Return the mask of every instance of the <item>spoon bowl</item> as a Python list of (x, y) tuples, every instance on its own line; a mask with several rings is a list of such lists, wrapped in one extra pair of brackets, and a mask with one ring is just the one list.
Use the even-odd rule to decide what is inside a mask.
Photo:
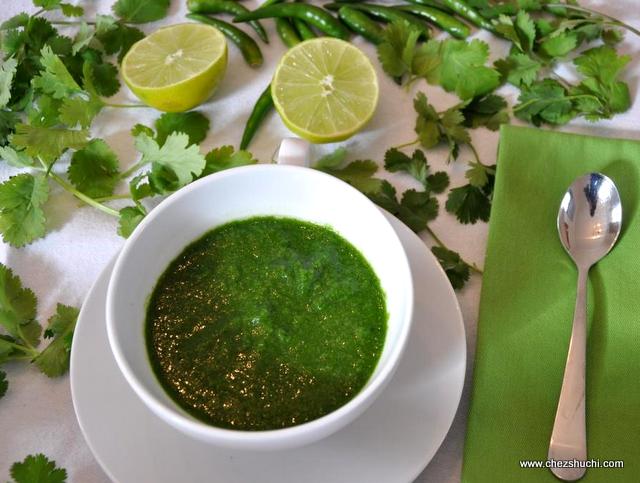
[[(586, 442), (585, 398), (587, 292), (588, 274), (590, 268), (610, 251), (619, 236), (622, 220), (622, 208), (619, 193), (613, 181), (600, 173), (590, 173), (575, 180), (568, 189), (561, 203), (557, 220), (558, 231), (563, 246), (578, 267), (578, 283), (571, 339), (547, 458), (553, 463), (550, 467), (555, 476), (566, 481), (574, 481), (583, 477), (586, 470), (587, 449)], [(579, 461), (586, 464), (569, 466), (562, 462)]]
[(561, 203), (557, 220), (557, 226), (561, 241), (565, 249), (579, 267), (586, 268), (591, 266), (607, 254), (615, 243), (621, 230), (622, 210), (620, 198), (617, 188), (611, 179), (599, 173), (590, 173), (575, 180), (568, 189)]

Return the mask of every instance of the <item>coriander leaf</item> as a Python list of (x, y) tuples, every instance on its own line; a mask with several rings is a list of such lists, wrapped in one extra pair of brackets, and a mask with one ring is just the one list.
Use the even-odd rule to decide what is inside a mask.
[(147, 174), (140, 174), (131, 179), (129, 186), (130, 192), (134, 201), (138, 201), (142, 199), (153, 195), (154, 193), (149, 183)]
[(120, 82), (118, 79), (118, 70), (114, 65), (108, 62), (99, 63), (93, 62), (89, 62), (91, 77), (94, 86), (97, 93), (102, 96), (109, 97), (117, 93), (120, 89)]
[(34, 322), (35, 322), (37, 303), (35, 295), (31, 289), (23, 287), (19, 277), (13, 274), (12, 270), (0, 263), (0, 324), (10, 336), (16, 339), (22, 339), (20, 329)]
[(323, 156), (316, 161), (314, 168), (321, 170), (331, 168), (335, 168), (342, 164), (345, 160), (347, 155), (347, 150), (343, 147), (339, 147), (333, 151), (333, 152)]
[(37, 97), (36, 102), (31, 104), (26, 110), (30, 124), (34, 126), (45, 127), (52, 127), (60, 124), (60, 112), (59, 112), (63, 102), (70, 98), (66, 98), (63, 100), (55, 99), (47, 94), (43, 94)]
[(116, 15), (126, 22), (137, 24), (155, 21), (161, 19), (167, 15), (168, 9), (170, 4), (170, 0), (117, 0), (112, 9)]
[(397, 216), (413, 231), (417, 233), (423, 230), (427, 227), (427, 223), (437, 217), (439, 208), (437, 199), (424, 191), (417, 191), (412, 189), (404, 192)]
[(603, 84), (612, 84), (631, 59), (629, 55), (618, 56), (614, 48), (606, 45), (602, 46), (590, 49), (584, 52), (573, 61), (580, 73), (586, 77), (593, 77)]
[(136, 205), (137, 206), (129, 206), (124, 208), (119, 211), (120, 215), (118, 229), (118, 234), (123, 237), (128, 238), (137, 226), (143, 219), (146, 215), (146, 213), (140, 206)]
[(85, 22), (81, 22), (76, 35), (74, 38), (72, 48), (72, 54), (75, 55), (81, 50), (89, 45), (93, 38), (95, 33), (93, 29)]
[(564, 57), (578, 46), (578, 40), (576, 35), (571, 32), (562, 32), (562, 33), (555, 35), (549, 37), (540, 44), (540, 51), (552, 58)]
[(0, 109), (0, 146), (5, 145), (8, 141), (8, 137), (14, 132), (16, 124), (19, 122), (19, 118), (17, 114), (13, 112)]
[(434, 174), (429, 174), (430, 169), (425, 154), (420, 150), (415, 150), (411, 157), (401, 152), (395, 148), (391, 148), (385, 154), (385, 167), (388, 171), (393, 172), (404, 171), (412, 176), (423, 185), (424, 189), (428, 192), (440, 193), (448, 186), (449, 180), (447, 173), (443, 172), (438, 172)]
[(87, 100), (81, 97), (66, 98), (62, 100), (62, 103), (59, 109), (59, 120), (70, 127), (74, 127), (79, 126), (83, 128), (88, 128), (97, 114), (101, 111), (104, 106), (104, 102), (98, 97), (94, 96), (90, 96)]
[(206, 164), (200, 177), (206, 176), (213, 173), (232, 168), (242, 166), (256, 164), (257, 160), (253, 158), (252, 154), (248, 151), (244, 150), (234, 151), (232, 146), (227, 145), (217, 148), (211, 150), (205, 157)]
[(64, 16), (71, 17), (80, 17), (84, 14), (84, 10), (82, 7), (74, 5), (67, 3), (60, 3), (60, 7), (62, 12)]
[(16, 72), (17, 62), (14, 58), (9, 58), (0, 65), (0, 108), (4, 108), (8, 103), (11, 97), (11, 85)]
[[(143, 32), (134, 27), (131, 27), (120, 22), (114, 23), (112, 27), (108, 28), (108, 23), (103, 19), (101, 24), (99, 23), (101, 18), (97, 17), (96, 36), (101, 43), (106, 54), (110, 55), (118, 52), (118, 62), (122, 62), (122, 60), (132, 45), (145, 36)], [(102, 16), (106, 18), (109, 16)], [(102, 31), (100, 28), (102, 24)]]
[(552, 124), (566, 124), (574, 115), (572, 111), (573, 107), (571, 100), (566, 98), (566, 91), (564, 87), (556, 81), (552, 79), (546, 79), (534, 83), (530, 86), (523, 86), (519, 98), (519, 104), (513, 108), (515, 116), (537, 126), (545, 122)]
[(149, 127), (145, 125), (138, 123), (132, 127), (132, 128), (130, 132), (132, 137), (135, 137), (143, 133), (147, 135), (148, 137), (153, 138), (155, 137), (155, 132)]
[(21, 12), (5, 21), (0, 25), (0, 30), (8, 30), (15, 29), (19, 27), (26, 27), (26, 26), (31, 18), (29, 14), (25, 12)]
[(454, 39), (447, 39), (441, 42), (440, 55), (442, 59), (440, 64), (427, 78), (430, 83), (438, 83), (447, 91), (454, 92), (463, 100), (483, 95), (495, 89), (499, 84), (499, 73), (494, 69), (484, 65), (488, 58), (489, 48), (487, 43), (477, 39), (468, 42)]
[(8, 382), (6, 379), (6, 374), (5, 372), (0, 370), (0, 398), (1, 398), (6, 394), (8, 387)]
[(192, 181), (194, 177), (201, 174), (206, 164), (205, 158), (200, 152), (198, 146), (194, 145), (189, 146), (189, 137), (183, 133), (173, 133), (168, 135), (162, 147), (154, 140), (142, 133), (135, 137), (135, 145), (137, 150), (142, 153), (142, 162), (152, 162), (152, 171), (151, 176), (157, 187), (165, 191), (176, 189), (185, 185)]
[(4, 241), (15, 247), (23, 246), (44, 235), (45, 231), (45, 217), (42, 206), (49, 196), (49, 186), (46, 178), (40, 174), (36, 176), (24, 173), (10, 178), (0, 185), (0, 232), (2, 232)]
[(55, 160), (67, 149), (79, 149), (87, 144), (88, 130), (75, 130), (59, 128), (33, 126), (25, 124), (18, 124), (15, 129), (15, 133), (12, 137), (12, 145), (16, 148), (25, 148), (25, 153), (30, 156), (35, 157), (40, 156), (45, 162), (51, 162)]
[(43, 373), (50, 377), (57, 377), (67, 372), (69, 365), (69, 360), (73, 335), (77, 319), (79, 312), (77, 308), (68, 306), (61, 304), (57, 304), (56, 313), (49, 319), (47, 329), (44, 334), (46, 338), (53, 338), (53, 340), (33, 361)]
[(4, 159), (7, 163), (15, 167), (28, 167), (33, 166), (34, 160), (23, 151), (15, 151), (12, 147), (8, 146), (0, 147), (0, 159)]
[(382, 36), (382, 41), (377, 47), (378, 57), (385, 72), (394, 78), (400, 78), (406, 74), (411, 74), (413, 70), (414, 53), (417, 41), (420, 35), (420, 31), (405, 21), (399, 22), (391, 22), (384, 30)]
[(616, 29), (604, 30), (602, 34), (602, 39), (605, 44), (612, 46), (617, 44), (623, 40), (624, 36), (624, 32)]
[(441, 132), (439, 126), (440, 118), (434, 107), (428, 103), (427, 98), (422, 92), (418, 92), (414, 101), (414, 108), (418, 115), (416, 120), (415, 131), (418, 135), (420, 143), (422, 146), (428, 149), (433, 147), (440, 143), (441, 139)]
[(366, 194), (374, 203), (390, 212), (392, 214), (396, 215), (399, 210), (399, 204), (397, 200), (395, 188), (386, 180), (381, 180), (380, 187), (378, 190)]
[(41, 454), (27, 456), (22, 462), (17, 462), (12, 465), (10, 471), (11, 476), (16, 483), (66, 483), (67, 473), (65, 469), (57, 468), (55, 462), (47, 459), (45, 455)]
[(382, 180), (378, 179), (373, 176), (377, 171), (378, 167), (376, 163), (370, 160), (358, 160), (350, 163), (345, 167), (341, 169), (332, 168), (330, 169), (323, 169), (323, 171), (337, 177), (346, 182), (365, 194), (376, 192), (380, 189)]
[(397, 172), (402, 171), (408, 173), (424, 186), (427, 180), (427, 175), (429, 168), (426, 157), (423, 151), (416, 149), (411, 157), (403, 153), (396, 148), (392, 148), (386, 151), (384, 159), (385, 163), (385, 169), (390, 172)]
[(81, 88), (73, 78), (60, 58), (54, 54), (49, 46), (45, 45), (41, 51), (41, 56), (40, 60), (44, 68), (39, 75), (33, 78), (32, 83), (34, 87), (59, 99), (81, 92)]
[[(486, 171), (487, 181), (481, 188), (470, 184), (451, 189), (445, 206), (447, 211), (455, 215), (460, 222), (464, 224), (474, 224), (479, 220), (488, 221), (490, 213), (493, 187), (493, 180), (494, 176), (490, 173)], [(473, 177), (473, 182), (476, 183), (480, 181), (478, 174), (475, 171), (469, 175)]]
[(117, 156), (103, 140), (99, 139), (93, 139), (83, 148), (75, 152), (73, 155), (67, 172), (70, 180), (81, 192), (93, 198), (99, 198), (109, 196), (113, 193), (115, 186), (119, 180), (119, 164)]
[(155, 121), (155, 128), (157, 133), (156, 138), (157, 143), (162, 146), (169, 134), (174, 133), (181, 132), (188, 135), (189, 140), (189, 144), (198, 144), (206, 138), (210, 125), (209, 120), (203, 113), (196, 111), (188, 111), (190, 112), (169, 113), (165, 113)]
[(505, 80), (516, 86), (525, 85), (529, 85), (537, 79), (538, 73), (542, 67), (541, 63), (525, 54), (515, 52), (510, 54), (507, 58), (497, 60), (494, 64), (497, 69)]
[(507, 102), (501, 97), (495, 94), (491, 94), (481, 98), (476, 98), (462, 108), (462, 112), (464, 119), (464, 124), (466, 127), (477, 128), (483, 126), (493, 131), (498, 130), (501, 124), (509, 123), (509, 116), (507, 112)]
[(536, 25), (529, 15), (525, 10), (518, 10), (515, 20), (508, 16), (504, 15), (500, 15), (495, 28), (497, 32), (507, 39), (512, 41), (514, 46), (522, 52), (526, 53), (532, 50), (536, 37)]
[(461, 258), (459, 254), (443, 247), (435, 246), (432, 247), (432, 251), (442, 266), (454, 289), (461, 289), (470, 278), (470, 271), (469, 267)]
[(45, 10), (50, 10), (59, 8), (59, 6), (61, 2), (61, 0), (33, 0), (33, 2), (34, 6), (43, 8)]
[[(97, 14), (95, 23), (96, 35), (100, 36), (118, 28), (117, 19), (111, 15)], [(110, 52), (110, 54), (114, 53), (118, 50)]]

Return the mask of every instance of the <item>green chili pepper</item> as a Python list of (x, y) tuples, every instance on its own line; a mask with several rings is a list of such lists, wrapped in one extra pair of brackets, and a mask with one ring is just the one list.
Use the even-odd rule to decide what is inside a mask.
[[(193, 13), (208, 14), (226, 13), (236, 15), (249, 12), (249, 10), (244, 6), (232, 0), (187, 0), (187, 6), (188, 10)], [(269, 43), (267, 35), (263, 27), (259, 21), (253, 21), (249, 23), (259, 36), (265, 43)]]
[[(419, 30), (421, 34), (425, 39), (430, 37), (430, 27), (420, 19), (409, 13), (405, 12), (386, 6), (374, 4), (366, 4), (354, 3), (349, 5), (349, 7), (358, 10), (365, 12), (374, 17), (379, 18), (387, 22), (400, 22), (405, 21)], [(332, 10), (338, 10), (343, 6), (336, 3), (331, 3), (323, 6), (326, 8)]]
[(348, 39), (349, 33), (345, 27), (334, 17), (329, 13), (321, 8), (313, 5), (293, 3), (281, 3), (265, 7), (261, 7), (249, 13), (241, 14), (234, 19), (234, 22), (243, 22), (247, 21), (273, 17), (280, 18), (284, 17), (289, 18), (298, 18), (317, 28), (328, 35), (342, 39)]
[(245, 126), (240, 145), (240, 149), (246, 149), (250, 143), (256, 132), (266, 116), (271, 110), (273, 107), (273, 101), (271, 93), (271, 84), (269, 84), (261, 94), (256, 103)]
[(429, 21), (455, 37), (464, 39), (470, 35), (470, 30), (468, 26), (459, 20), (444, 12), (435, 8), (421, 5), (407, 5), (394, 7), (402, 11), (426, 18)]
[(373, 20), (364, 13), (360, 11), (345, 5), (338, 10), (339, 18), (354, 32), (360, 35), (374, 44), (380, 44), (383, 40), (383, 29)]
[(294, 27), (302, 40), (307, 40), (318, 37), (316, 35), (309, 25), (304, 21), (297, 18), (293, 18), (292, 21)]
[(238, 46), (246, 62), (252, 67), (257, 67), (263, 64), (263, 56), (256, 42), (247, 34), (238, 28), (226, 22), (200, 14), (191, 13), (186, 15), (187, 18), (216, 27), (226, 36)]
[(276, 30), (279, 36), (285, 45), (290, 48), (296, 45), (302, 41), (299, 36), (297, 32), (293, 27), (291, 23), (288, 19), (284, 18), (276, 18), (275, 20)]
[(494, 25), (479, 14), (478, 11), (471, 7), (463, 0), (441, 0), (444, 5), (448, 7), (456, 13), (481, 28), (495, 33), (495, 29)]
[(281, 3), (286, 0), (264, 0), (266, 1), (262, 3), (259, 8), (266, 7), (274, 4)]
[[(442, 4), (442, 2), (437, 0), (404, 0), (408, 3), (432, 7), (444, 11), (448, 13), (454, 13), (454, 11), (448, 7)], [(341, 2), (345, 0), (336, 0)]]

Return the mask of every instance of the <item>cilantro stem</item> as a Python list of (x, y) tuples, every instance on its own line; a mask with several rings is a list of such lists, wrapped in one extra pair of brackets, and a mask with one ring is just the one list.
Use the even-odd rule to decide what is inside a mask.
[(41, 8), (41, 9), (37, 11), (33, 14), (32, 13), (32, 17), (35, 17), (40, 15), (46, 11), (44, 8)]
[(394, 146), (395, 149), (400, 149), (417, 144), (418, 144), (420, 140), (418, 139), (398, 145)]
[(514, 107), (513, 110), (514, 113), (519, 111), (533, 104), (538, 102), (542, 102), (546, 104), (552, 104), (556, 102), (567, 100), (573, 100), (581, 98), (589, 98), (597, 100), (601, 105), (602, 103), (596, 96), (587, 94), (582, 94), (584, 95), (579, 95), (569, 96), (547, 100), (540, 101), (539, 99), (533, 99), (524, 103)]
[(70, 193), (79, 199), (87, 204), (96, 208), (103, 212), (112, 216), (119, 217), (119, 212), (116, 210), (106, 206), (97, 201), (81, 192), (55, 173), (51, 172), (50, 171), (49, 176), (55, 181), (63, 188)]
[(122, 194), (118, 195), (114, 195), (103, 197), (98, 198), (94, 198), (95, 201), (98, 202), (102, 203), (115, 200), (130, 199), (132, 195), (128, 194)]
[(472, 152), (474, 156), (477, 163), (481, 165), (487, 167), (481, 161), (478, 153), (475, 147), (472, 143), (468, 143), (467, 145), (468, 145)]
[(18, 337), (25, 343), (22, 346), (14, 344), (16, 349), (17, 348), (22, 347), (22, 351), (25, 352), (36, 352), (37, 354), (37, 350), (33, 347), (25, 336), (23, 332), (20, 324), (18, 324), (16, 329)]
[(135, 163), (131, 166), (125, 171), (120, 174), (120, 179), (125, 179), (132, 175), (134, 173), (139, 169), (148, 163), (144, 158), (142, 158), (137, 162)]
[[(445, 249), (450, 250), (446, 244), (438, 237), (431, 227), (427, 225), (426, 230), (436, 243), (439, 246)], [(484, 272), (473, 263), (470, 263), (465, 260), (460, 258), (462, 262), (468, 266), (471, 270), (480, 275)]]
[(105, 102), (103, 101), (105, 106), (115, 108), (147, 108), (148, 106), (144, 104), (131, 104), (111, 103)]
[[(84, 22), (80, 21), (51, 21), (50, 23), (54, 25), (80, 25)], [(96, 21), (86, 21), (83, 23), (85, 23), (89, 25), (96, 25)]]
[[(30, 345), (26, 340), (22, 339), (25, 343), (25, 345), (19, 344), (14, 343), (3, 339), (3, 345), (9, 345), (14, 349), (26, 354), (25, 358), (31, 359), (37, 355), (38, 353), (37, 349)], [(20, 359), (20, 357), (13, 357), (11, 360)], [(20, 335), (21, 339), (24, 336)], [(18, 328), (19, 332), (21, 330)]]
[(591, 9), (575, 5), (565, 4), (547, 4), (546, 7), (555, 7), (568, 9), (602, 17), (607, 19), (611, 21), (616, 25), (625, 28), (630, 31), (639, 36), (640, 36), (640, 31), (633, 27), (623, 22), (616, 18)]

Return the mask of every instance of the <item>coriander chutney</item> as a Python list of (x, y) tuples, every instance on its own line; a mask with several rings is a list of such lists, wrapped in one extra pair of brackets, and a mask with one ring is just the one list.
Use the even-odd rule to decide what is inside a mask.
[(380, 357), (386, 333), (387, 316), (384, 292), (371, 266), (356, 248), (330, 228), (290, 218), (255, 217), (225, 224), (209, 232), (185, 248), (160, 277), (149, 301), (145, 328), (148, 353), (157, 378), (175, 402), (194, 417), (217, 427), (242, 430), (271, 430), (302, 424), (327, 414), (351, 400), (368, 381)]

